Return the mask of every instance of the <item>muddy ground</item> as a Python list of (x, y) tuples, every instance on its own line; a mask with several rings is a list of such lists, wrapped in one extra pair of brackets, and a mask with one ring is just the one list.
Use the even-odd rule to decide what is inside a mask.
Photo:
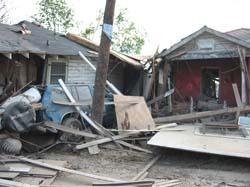
[[(70, 168), (94, 174), (126, 180), (130, 180), (143, 169), (146, 164), (157, 154), (161, 154), (162, 156), (160, 160), (149, 170), (149, 173), (146, 179), (178, 179), (182, 181), (182, 184), (177, 185), (185, 187), (199, 186), (203, 187), (208, 186), (250, 186), (250, 160), (246, 159), (221, 156), (174, 150), (153, 148), (154, 155), (148, 154), (126, 149), (122, 150), (117, 149), (113, 144), (100, 145), (101, 151), (98, 155), (90, 155), (87, 150), (83, 150), (80, 152), (72, 152), (68, 146), (62, 146), (52, 149), (47, 152), (35, 157), (58, 160), (67, 160)], [(92, 183), (88, 179), (74, 175), (63, 173), (61, 173), (57, 178), (53, 185), (67, 184), (65, 185), (79, 185), (88, 184)]]

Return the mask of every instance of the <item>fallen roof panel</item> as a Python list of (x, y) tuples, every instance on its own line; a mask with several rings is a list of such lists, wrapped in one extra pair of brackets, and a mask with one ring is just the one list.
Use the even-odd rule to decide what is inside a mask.
[[(99, 51), (99, 45), (85, 38), (72, 33), (67, 33), (66, 36), (68, 39), (73, 41), (79, 44), (87, 47), (93, 50), (98, 51)], [(117, 52), (113, 50), (110, 50), (110, 54), (124, 62), (125, 62), (136, 67), (142, 68), (142, 64), (139, 63), (139, 61), (135, 60), (134, 59), (127, 56), (121, 53)]]
[(213, 154), (229, 156), (246, 158), (250, 158), (250, 138), (238, 138), (232, 137), (232, 138), (220, 136), (203, 135), (195, 133), (195, 131), (198, 126), (192, 125), (184, 125), (180, 127), (185, 128), (185, 131), (164, 131), (156, 133), (148, 142), (149, 145), (164, 147), (183, 150), (196, 152)]

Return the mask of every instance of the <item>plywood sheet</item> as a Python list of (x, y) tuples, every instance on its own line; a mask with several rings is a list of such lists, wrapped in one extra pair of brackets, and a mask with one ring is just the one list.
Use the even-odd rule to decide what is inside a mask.
[(196, 126), (182, 126), (185, 127), (185, 131), (169, 131), (159, 132), (154, 135), (148, 142), (149, 145), (159, 146), (162, 147), (171, 148), (190, 151), (206, 153), (222, 155), (233, 156), (237, 157), (250, 158), (250, 140), (246, 138), (247, 139), (241, 139), (225, 137), (214, 137), (203, 135), (199, 135), (195, 134), (195, 130)]
[(7, 179), (13, 179), (19, 175), (19, 173), (17, 172), (0, 172), (0, 178)]
[(133, 130), (150, 130), (155, 128), (155, 124), (150, 112), (145, 102), (144, 97), (134, 96), (128, 96), (114, 95), (114, 99), (116, 115), (118, 128), (120, 130), (128, 130), (126, 129)]

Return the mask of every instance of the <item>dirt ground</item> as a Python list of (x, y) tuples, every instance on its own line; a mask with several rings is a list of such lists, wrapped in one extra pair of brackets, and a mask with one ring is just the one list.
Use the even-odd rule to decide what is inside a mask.
[[(182, 181), (182, 184), (177, 185), (185, 187), (199, 186), (203, 187), (210, 186), (222, 187), (227, 186), (250, 186), (250, 160), (240, 158), (236, 158), (197, 153), (166, 149), (153, 148), (154, 155), (139, 152), (125, 149), (121, 151), (112, 144), (100, 145), (101, 151), (98, 155), (90, 155), (87, 150), (83, 150), (80, 152), (73, 153), (67, 146), (55, 148), (39, 156), (41, 158), (60, 160), (66, 160), (69, 164), (69, 168), (103, 176), (126, 180), (130, 180), (144, 168), (144, 167), (155, 155), (160, 154), (162, 155), (161, 159), (149, 170), (149, 173), (146, 179), (178, 179)], [(64, 173), (61, 173), (57, 178), (53, 185), (67, 184), (69, 185), (78, 185), (89, 184), (94, 181), (89, 181), (88, 179), (77, 176)]]

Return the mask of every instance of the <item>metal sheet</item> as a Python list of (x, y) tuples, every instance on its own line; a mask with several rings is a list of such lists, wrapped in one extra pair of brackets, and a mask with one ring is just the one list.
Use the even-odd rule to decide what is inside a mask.
[(219, 137), (213, 137), (205, 135), (201, 135), (195, 134), (195, 126), (188, 126), (184, 125), (181, 127), (187, 129), (184, 131), (169, 131), (159, 132), (148, 141), (148, 144), (151, 145), (169, 148), (179, 149), (182, 150), (198, 152), (205, 153), (230, 156), (239, 157), (250, 158), (250, 140), (246, 138), (247, 139), (241, 138), (241, 139), (226, 137), (217, 136)]

